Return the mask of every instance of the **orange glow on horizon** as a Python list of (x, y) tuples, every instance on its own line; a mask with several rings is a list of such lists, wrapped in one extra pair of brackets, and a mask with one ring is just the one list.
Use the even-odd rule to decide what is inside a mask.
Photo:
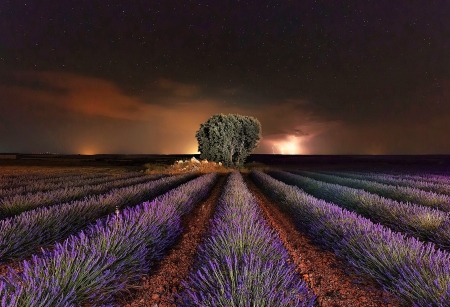
[(80, 149), (79, 153), (82, 155), (92, 155), (99, 154), (98, 150), (93, 147), (89, 147), (91, 146), (87, 147), (84, 147)]

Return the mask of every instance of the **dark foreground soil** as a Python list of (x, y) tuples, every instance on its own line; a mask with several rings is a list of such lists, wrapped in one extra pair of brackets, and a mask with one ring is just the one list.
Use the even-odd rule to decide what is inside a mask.
[(221, 192), (224, 185), (226, 176), (222, 175), (208, 198), (196, 206), (192, 212), (182, 218), (182, 222), (183, 228), (183, 232), (179, 241), (170, 251), (166, 258), (162, 260), (159, 266), (145, 281), (142, 287), (138, 292), (134, 294), (131, 303), (123, 302), (123, 306), (132, 307), (156, 307), (161, 307), (176, 306), (174, 303), (174, 294), (182, 292), (181, 281), (187, 277), (189, 270), (192, 265), (197, 248), (201, 242), (208, 227), (210, 219), (213, 214)]
[(398, 307), (402, 306), (400, 302), (391, 295), (383, 291), (373, 278), (366, 276), (357, 275), (355, 271), (349, 265), (338, 259), (336, 255), (317, 246), (304, 234), (298, 231), (291, 217), (287, 214), (279, 210), (255, 185), (247, 176), (243, 176), (250, 190), (255, 196), (270, 226), (279, 233), (281, 239), (296, 267), (297, 272), (301, 274), (307, 283), (309, 288), (316, 294), (318, 305), (324, 307), (336, 307), (340, 306), (353, 307)]

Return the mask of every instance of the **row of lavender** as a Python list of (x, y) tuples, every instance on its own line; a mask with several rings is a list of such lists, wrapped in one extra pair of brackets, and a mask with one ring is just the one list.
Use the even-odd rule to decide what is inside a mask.
[(124, 209), (119, 216), (110, 215), (107, 219), (101, 220), (94, 225), (61, 243), (56, 244), (54, 250), (46, 252), (40, 257), (34, 256), (31, 261), (24, 261), (22, 265), (23, 272), (18, 274), (10, 272), (7, 277), (0, 281), (0, 307), (29, 306), (78, 306), (88, 303), (96, 305), (105, 304), (114, 300), (114, 295), (122, 291), (148, 273), (152, 263), (160, 260), (166, 249), (170, 247), (181, 232), (180, 217), (190, 211), (195, 203), (206, 197), (216, 181), (217, 175), (212, 173), (200, 177), (182, 185), (151, 202), (146, 202), (136, 207)]
[(167, 177), (157, 180), (121, 188), (114, 189), (104, 194), (88, 196), (82, 200), (56, 205), (46, 208), (38, 208), (4, 220), (0, 220), (0, 264), (6, 263), (11, 260), (30, 255), (39, 246), (53, 243), (79, 231), (101, 217), (114, 212), (116, 208), (121, 209), (125, 207), (134, 205), (153, 198), (193, 178), (193, 175), (187, 174), (177, 176)]
[(309, 291), (292, 264), (287, 263), (288, 255), (279, 238), (265, 223), (256, 201), (245, 185), (241, 176), (237, 171), (230, 174), (222, 194), (206, 240), (200, 245), (193, 269), (187, 279), (182, 283), (185, 289), (179, 297), (180, 301), (177, 306), (314, 306), (315, 296)]
[(28, 184), (16, 187), (10, 188), (4, 188), (0, 189), (0, 198), (2, 198), (15, 195), (31, 193), (39, 191), (42, 192), (64, 188), (86, 185), (90, 185), (104, 183), (116, 180), (125, 179), (129, 178), (142, 176), (142, 173), (134, 172), (130, 173), (126, 173), (118, 175), (106, 175), (102, 174), (82, 176), (63, 178), (61, 180), (54, 182), (49, 182), (42, 180), (35, 180)]
[(328, 174), (334, 175), (347, 178), (363, 180), (372, 181), (384, 184), (391, 185), (409, 187), (415, 188), (423, 190), (447, 195), (448, 197), (450, 194), (450, 178), (443, 179), (440, 175), (441, 180), (437, 181), (428, 181), (425, 176), (425, 180), (423, 177), (416, 177), (414, 180), (410, 177), (400, 177), (389, 174), (358, 173), (340, 172), (325, 172)]
[(423, 307), (428, 306), (438, 307), (447, 306), (450, 301), (450, 253), (439, 250), (433, 243), (423, 243), (414, 238), (400, 234), (347, 210), (313, 197), (305, 193), (297, 187), (287, 185), (261, 172), (253, 171), (250, 176), (262, 189), (282, 207), (289, 212), (301, 229), (305, 230), (320, 243), (333, 250), (338, 255), (346, 259), (358, 269), (373, 276), (385, 289), (394, 293), (411, 305)]
[(417, 181), (421, 181), (442, 184), (450, 184), (450, 176), (448, 175), (437, 174), (424, 172), (408, 174), (409, 173), (397, 173), (393, 172), (388, 174), (384, 173), (374, 172), (345, 172), (348, 173), (359, 174), (359, 175), (363, 174), (376, 176), (383, 175), (387, 175), (392, 178), (397, 179), (403, 179)]
[(347, 186), (358, 189), (360, 189), (402, 202), (409, 202), (421, 205), (438, 209), (446, 212), (450, 212), (450, 197), (446, 195), (432, 192), (428, 192), (417, 188), (407, 187), (388, 185), (371, 181), (347, 178), (314, 172), (304, 171), (296, 171), (295, 173), (318, 180), (337, 184)]
[(0, 176), (0, 189), (7, 189), (21, 187), (34, 184), (44, 184), (64, 182), (66, 180), (75, 180), (83, 178), (87, 179), (102, 176), (106, 176), (109, 174), (99, 173), (90, 173), (86, 174), (78, 172), (67, 172), (53, 171), (55, 172), (43, 173), (30, 174), (12, 175)]
[(356, 189), (335, 184), (319, 181), (306, 177), (285, 172), (273, 171), (268, 173), (273, 177), (288, 184), (297, 186), (307, 193), (313, 196), (333, 203), (351, 211), (355, 211), (374, 222), (382, 224), (392, 229), (415, 237), (421, 240), (433, 242), (446, 249), (450, 249), (450, 217), (448, 213), (428, 207), (407, 203), (399, 202), (370, 193), (360, 189)]
[(156, 175), (141, 175), (137, 177), (128, 178), (110, 181), (104, 183), (92, 185), (85, 185), (65, 188), (44, 192), (31, 193), (20, 195), (16, 195), (0, 199), (0, 219), (11, 217), (20, 213), (40, 207), (51, 206), (59, 203), (68, 202), (80, 199), (90, 194), (102, 194), (114, 188), (132, 185), (134, 184), (146, 182), (162, 177), (163, 176), (158, 174)]

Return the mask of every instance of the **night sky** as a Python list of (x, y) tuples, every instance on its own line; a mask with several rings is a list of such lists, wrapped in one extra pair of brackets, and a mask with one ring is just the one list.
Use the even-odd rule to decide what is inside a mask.
[(235, 113), (257, 117), (262, 124), (263, 139), (255, 153), (334, 154), (450, 154), (450, 0), (331, 0), (263, 1), (165, 0), (159, 1), (51, 0), (0, 0), (0, 152), (121, 153), (175, 154), (197, 152), (196, 129), (214, 113)]

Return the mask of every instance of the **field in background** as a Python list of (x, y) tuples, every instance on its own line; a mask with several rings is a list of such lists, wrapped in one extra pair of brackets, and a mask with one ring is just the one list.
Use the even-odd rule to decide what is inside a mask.
[[(68, 306), (74, 303), (89, 306), (93, 296), (98, 302), (114, 301), (117, 306), (193, 306), (196, 299), (211, 294), (212, 305), (219, 305), (215, 298), (228, 291), (225, 298), (237, 292), (231, 288), (240, 283), (256, 284), (239, 272), (253, 271), (256, 279), (268, 282), (258, 292), (264, 302), (270, 293), (273, 306), (342, 306), (365, 307), (450, 306), (450, 294), (446, 288), (450, 282), (450, 156), (306, 156), (250, 155), (247, 165), (237, 168), (227, 168), (219, 164), (201, 160), (195, 155), (97, 155), (91, 156), (19, 155), (17, 160), (0, 160), (0, 307), (25, 306), (29, 296), (37, 300), (67, 299), (49, 305)], [(73, 268), (80, 276), (69, 282), (65, 274)], [(206, 281), (195, 274), (200, 267), (205, 272), (211, 272)], [(50, 278), (62, 281), (62, 293)], [(230, 282), (228, 286), (216, 293), (216, 288)], [(31, 261), (32, 254), (38, 257), (26, 266), (23, 261)], [(58, 293), (57, 298), (45, 296), (50, 292)], [(53, 260), (68, 267), (52, 266)], [(79, 251), (76, 257), (71, 256), (71, 249)], [(201, 243), (203, 253), (196, 253)], [(82, 285), (87, 279), (90, 287)], [(76, 287), (76, 295), (69, 290)], [(280, 281), (274, 276), (284, 276)]]

